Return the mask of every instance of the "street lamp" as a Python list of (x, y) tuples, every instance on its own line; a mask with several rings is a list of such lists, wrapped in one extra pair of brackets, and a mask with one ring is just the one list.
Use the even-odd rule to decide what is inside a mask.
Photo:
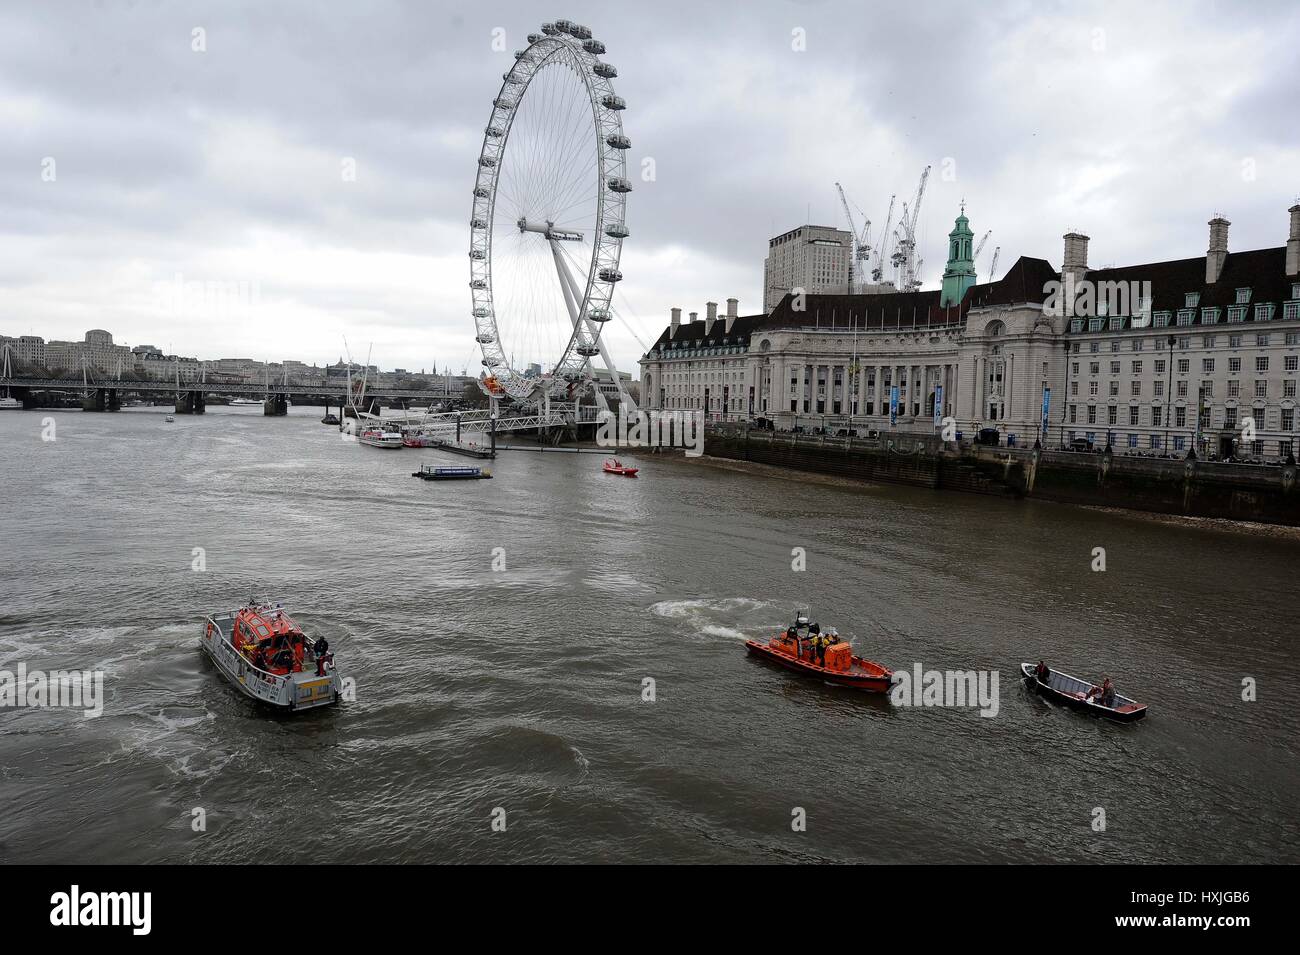
[(1173, 352), (1177, 339), (1172, 333), (1167, 336), (1167, 343), (1169, 350), (1168, 384), (1167, 389), (1165, 411), (1165, 427), (1164, 450), (1165, 455), (1170, 455), (1169, 438), (1170, 421), (1173, 411), (1173, 398), (1172, 381), (1174, 358)]
[(1069, 403), (1070, 391), (1070, 354), (1071, 342), (1067, 339), (1062, 342), (1066, 373), (1065, 388), (1061, 399), (1062, 417), (1062, 447), (1066, 447), (1066, 429), (1067, 407)]

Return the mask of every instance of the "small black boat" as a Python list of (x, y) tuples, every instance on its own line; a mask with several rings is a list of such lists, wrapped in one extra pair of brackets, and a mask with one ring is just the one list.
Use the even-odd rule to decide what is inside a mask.
[(1099, 687), (1091, 683), (1049, 668), (1047, 682), (1037, 679), (1035, 664), (1021, 663), (1021, 669), (1028, 687), (1042, 696), (1072, 708), (1086, 711), (1115, 721), (1127, 723), (1135, 722), (1144, 718), (1148, 707), (1118, 693), (1114, 693), (1113, 706), (1102, 705)]
[(490, 471), (476, 467), (458, 466), (437, 467), (428, 465), (423, 465), (420, 471), (415, 472), (411, 475), (426, 480), (452, 480), (475, 479), (489, 479), (493, 476)]
[(340, 419), (332, 413), (328, 413), (321, 419), (321, 423), (328, 425), (337, 425), (340, 423)]

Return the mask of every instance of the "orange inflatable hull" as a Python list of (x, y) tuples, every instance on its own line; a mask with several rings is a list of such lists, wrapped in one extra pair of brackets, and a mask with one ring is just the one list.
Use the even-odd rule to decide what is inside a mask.
[[(874, 693), (888, 693), (891, 687), (893, 671), (882, 665), (848, 653), (847, 644), (840, 644), (841, 650), (834, 653), (827, 651), (827, 666), (820, 665), (806, 648), (799, 649), (797, 657), (795, 645), (781, 637), (774, 637), (767, 643), (751, 640), (745, 642), (750, 653), (777, 663), (790, 670), (819, 678), (831, 684)], [(830, 665), (832, 656), (838, 659), (836, 665)]]

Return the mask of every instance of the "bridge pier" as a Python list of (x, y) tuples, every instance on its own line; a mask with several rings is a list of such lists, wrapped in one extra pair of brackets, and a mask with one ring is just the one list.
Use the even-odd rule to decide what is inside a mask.
[(179, 414), (205, 414), (206, 407), (205, 396), (202, 391), (186, 391), (178, 394), (175, 405), (175, 412)]
[(120, 404), (116, 389), (98, 388), (92, 394), (83, 398), (81, 403), (83, 411), (99, 412), (120, 410)]
[(287, 415), (288, 405), (288, 400), (286, 394), (271, 394), (264, 402), (264, 416), (283, 416)]

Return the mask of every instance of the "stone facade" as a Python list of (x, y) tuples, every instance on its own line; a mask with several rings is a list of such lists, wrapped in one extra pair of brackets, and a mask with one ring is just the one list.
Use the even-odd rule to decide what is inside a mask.
[(1235, 254), (1227, 249), (1228, 221), (1211, 220), (1209, 249), (1204, 257), (1102, 270), (1087, 269), (1088, 236), (1066, 234), (1061, 272), (1042, 259), (1023, 257), (996, 283), (969, 284), (969, 227), (960, 219), (950, 238), (949, 281), (942, 290), (876, 295), (786, 295), (769, 314), (738, 316), (732, 299), (726, 319), (680, 321), (680, 312), (641, 361), (645, 409), (703, 410), (710, 419), (763, 418), (780, 430), (821, 428), (933, 433), (947, 415), (967, 434), (989, 426), (1025, 446), (1039, 440), (1053, 448), (1079, 439), (1122, 452), (1187, 453), (1199, 435), (1201, 456), (1232, 453), (1284, 457), (1300, 448), (1300, 414), (1296, 407), (1300, 357), (1300, 207), (1292, 207), (1287, 246)]

